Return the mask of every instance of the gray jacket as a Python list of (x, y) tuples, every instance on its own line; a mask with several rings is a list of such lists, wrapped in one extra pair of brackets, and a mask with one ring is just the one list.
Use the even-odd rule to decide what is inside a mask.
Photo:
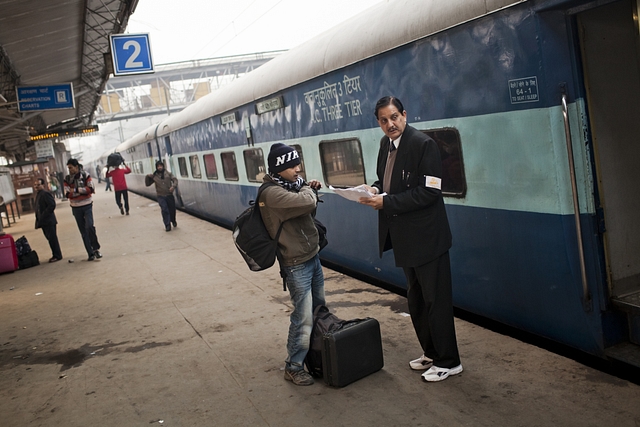
[(178, 184), (178, 180), (174, 175), (169, 172), (165, 170), (163, 177), (159, 173), (149, 174), (145, 176), (145, 185), (148, 186), (155, 184), (156, 192), (158, 196), (166, 196), (174, 194), (169, 190), (173, 185), (174, 191)]
[[(272, 185), (263, 190), (259, 203), (261, 216), (270, 235), (274, 238), (281, 223), (284, 223), (278, 242), (279, 247), (282, 257), (282, 266), (290, 266), (303, 263), (314, 257), (319, 252), (318, 235), (312, 216), (315, 211), (318, 199), (316, 193), (306, 184), (299, 192), (288, 191), (279, 185)], [(273, 181), (267, 174), (263, 179), (264, 182)]]

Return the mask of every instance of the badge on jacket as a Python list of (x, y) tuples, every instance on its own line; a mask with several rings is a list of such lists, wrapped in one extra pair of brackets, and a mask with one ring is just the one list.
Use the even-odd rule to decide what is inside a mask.
[(425, 187), (439, 189), (437, 190), (441, 190), (441, 178), (439, 178), (431, 176), (425, 176)]

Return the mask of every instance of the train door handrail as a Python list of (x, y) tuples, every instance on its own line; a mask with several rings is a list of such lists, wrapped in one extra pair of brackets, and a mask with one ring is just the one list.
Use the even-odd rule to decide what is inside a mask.
[(572, 140), (568, 113), (567, 98), (566, 92), (562, 92), (562, 109), (569, 164), (572, 192), (572, 196), (574, 208), (574, 219), (575, 223), (580, 266), (582, 283), (582, 292), (583, 306), (586, 311), (591, 311), (591, 299), (589, 294), (586, 271), (586, 266), (583, 245), (580, 215), (580, 210), (577, 192), (577, 185), (573, 152)]

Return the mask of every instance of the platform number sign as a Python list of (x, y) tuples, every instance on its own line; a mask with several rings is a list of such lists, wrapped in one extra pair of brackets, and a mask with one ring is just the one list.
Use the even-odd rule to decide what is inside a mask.
[(110, 35), (110, 40), (113, 64), (113, 73), (115, 76), (135, 74), (154, 73), (149, 37), (149, 34), (118, 34), (116, 35)]

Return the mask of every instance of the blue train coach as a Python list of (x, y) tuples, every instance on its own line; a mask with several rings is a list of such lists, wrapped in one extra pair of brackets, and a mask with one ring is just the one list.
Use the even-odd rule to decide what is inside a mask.
[(455, 243), (451, 251), (455, 306), (602, 357), (617, 358), (640, 366), (640, 226), (639, 222), (640, 94), (638, 7), (637, 0), (389, 0), (282, 55), (139, 134), (117, 148), (134, 170), (129, 181), (132, 190), (153, 198), (153, 190), (143, 186), (144, 175), (153, 171), (156, 159), (163, 159), (179, 179), (181, 209), (229, 226), (254, 197), (266, 169), (265, 158), (271, 144), (282, 141), (297, 148), (303, 160), (304, 174), (325, 184), (318, 216), (328, 227), (329, 246), (320, 253), (324, 261), (402, 290), (405, 286), (402, 271), (394, 267), (392, 253), (378, 258), (375, 211), (337, 196), (327, 186), (345, 187), (374, 182), (378, 143), (382, 135), (372, 112), (377, 99), (392, 94), (404, 102), (410, 124), (433, 137), (440, 145), (444, 171), (443, 189)]

